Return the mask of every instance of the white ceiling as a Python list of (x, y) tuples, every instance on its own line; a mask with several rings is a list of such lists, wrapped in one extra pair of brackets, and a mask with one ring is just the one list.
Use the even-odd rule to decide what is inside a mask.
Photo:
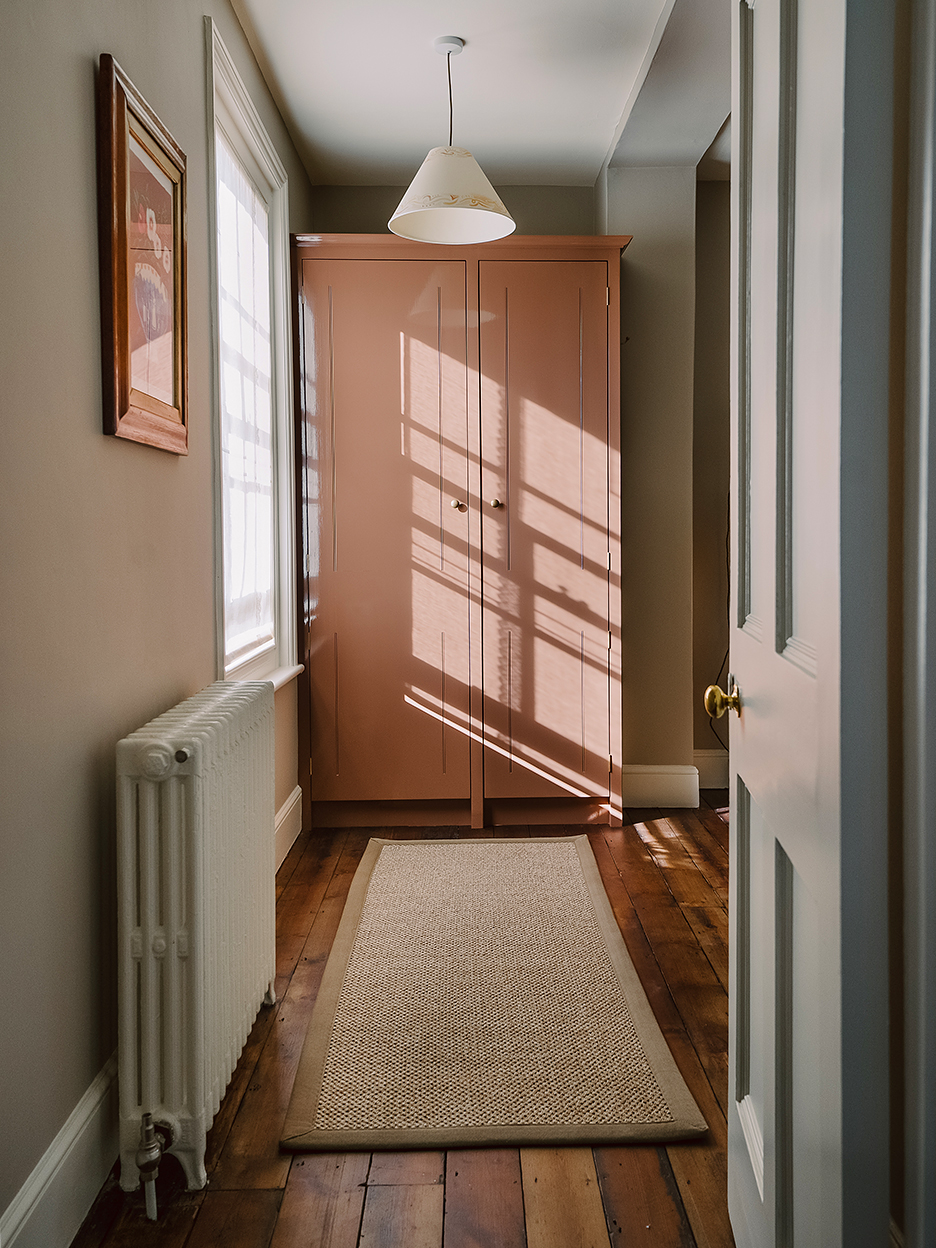
[[(682, 101), (659, 113), (664, 130), (692, 118), (690, 138), (678, 144), (680, 160), (652, 159), (653, 127), (641, 120), (640, 161), (613, 160), (617, 163), (696, 163), (717, 133), (728, 112), (728, 27), (714, 6), (731, 16), (725, 0), (371, 0), (233, 0), (236, 9), (314, 183), (340, 185), (407, 185), (429, 148), (448, 141), (448, 105), (445, 59), (432, 48), (436, 36), (454, 33), (467, 41), (462, 54), (452, 58), (455, 144), (470, 148), (493, 183), (501, 185), (593, 185), (602, 167), (626, 141), (628, 117), (637, 115), (647, 90), (669, 100), (665, 78)], [(665, 36), (674, 11), (685, 27), (703, 33), (695, 79), (707, 83), (705, 115), (700, 121), (698, 102), (687, 101), (685, 37)], [(662, 43), (679, 46), (680, 56), (656, 57)], [(662, 74), (667, 58), (679, 72)], [(713, 65), (707, 43), (717, 46)]]

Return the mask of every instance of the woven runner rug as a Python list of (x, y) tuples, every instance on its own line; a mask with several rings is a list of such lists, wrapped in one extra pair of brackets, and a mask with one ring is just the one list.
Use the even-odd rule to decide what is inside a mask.
[(701, 1134), (707, 1127), (671, 1056), (625, 949), (586, 836), (560, 838), (397, 842), (372, 838), (355, 875), (307, 1032), (282, 1138), (282, 1147), (295, 1151), (336, 1151), (464, 1146), (673, 1140)]

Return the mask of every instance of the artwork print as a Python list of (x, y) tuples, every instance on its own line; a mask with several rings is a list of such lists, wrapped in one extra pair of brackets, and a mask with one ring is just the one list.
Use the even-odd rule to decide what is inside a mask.
[(172, 406), (175, 402), (173, 378), (173, 270), (172, 259), (175, 241), (173, 237), (173, 185), (131, 133), (128, 154), (129, 176), (128, 302), (131, 373), (131, 387)]

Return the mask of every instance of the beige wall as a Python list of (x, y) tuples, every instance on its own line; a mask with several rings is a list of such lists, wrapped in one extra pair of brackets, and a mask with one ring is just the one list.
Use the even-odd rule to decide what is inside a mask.
[(690, 167), (664, 168), (611, 168), (599, 184), (599, 219), (605, 232), (635, 236), (622, 257), (622, 621), (624, 764), (693, 764), (692, 660), (692, 529), (695, 272), (695, 169)]
[(297, 696), (297, 681), (293, 681), (276, 692), (275, 699), (276, 768), (275, 785), (275, 799), (277, 810), (281, 809), (289, 799), (298, 783)]
[[(3, 446), (0, 458), (2, 721), (2, 871), (0, 875), (0, 1211), (5, 1210), (114, 1049), (114, 742), (216, 677), (211, 444), (205, 34), (202, 14), (213, 15), (289, 173), (292, 229), (311, 228), (310, 187), (227, 0), (33, 0), (4, 6), (0, 58), (3, 110), (0, 212), (5, 234), (0, 256)], [(189, 370), (191, 453), (184, 459), (102, 435), (94, 99), (95, 64), (101, 51), (112, 52), (188, 156)], [(280, 743), (280, 793), (295, 773), (295, 737)]]
[[(701, 701), (706, 686), (716, 681), (728, 646), (728, 573), (726, 553), (729, 479), (729, 336), (730, 184), (722, 180), (697, 183), (695, 375), (693, 466), (693, 702), (695, 749), (708, 750), (719, 748)], [(726, 720), (715, 726), (722, 740), (727, 744)], [(726, 670), (721, 671), (721, 685), (727, 692)]]
[[(592, 187), (498, 186), (497, 191), (516, 222), (518, 234), (590, 235), (595, 233), (594, 212), (595, 193)], [(388, 221), (402, 197), (405, 187), (318, 186), (313, 189), (313, 203), (316, 230), (325, 233), (386, 233)]]

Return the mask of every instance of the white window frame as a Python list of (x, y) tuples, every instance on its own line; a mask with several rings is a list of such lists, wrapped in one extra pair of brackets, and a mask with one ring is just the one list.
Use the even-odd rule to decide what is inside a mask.
[[(211, 17), (205, 19), (208, 60), (209, 231), (211, 256), (215, 528), (216, 646), (218, 677), (230, 680), (272, 680), (277, 688), (303, 670), (297, 662), (295, 563), (296, 541), (289, 262), (288, 190), (286, 172)], [(269, 211), (269, 250), (271, 274), (271, 329), (273, 468), (274, 484), (274, 612), (275, 646), (270, 651), (225, 670), (225, 601), (221, 409), (217, 178), (215, 132), (219, 130), (250, 173)]]

